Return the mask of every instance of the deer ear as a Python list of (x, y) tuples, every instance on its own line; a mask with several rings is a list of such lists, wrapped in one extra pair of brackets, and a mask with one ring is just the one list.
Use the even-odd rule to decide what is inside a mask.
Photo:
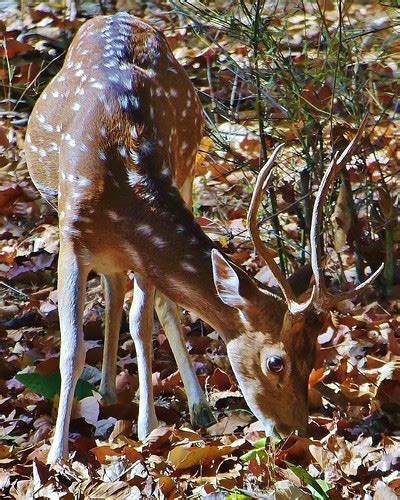
[(238, 274), (231, 265), (219, 251), (215, 249), (212, 249), (211, 254), (214, 282), (218, 296), (226, 305), (240, 309), (241, 309), (246, 305), (247, 301), (240, 293), (240, 283)]

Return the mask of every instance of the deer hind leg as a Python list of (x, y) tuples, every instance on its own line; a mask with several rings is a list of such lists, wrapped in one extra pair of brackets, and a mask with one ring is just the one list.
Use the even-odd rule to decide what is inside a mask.
[(121, 273), (103, 274), (102, 281), (105, 299), (105, 327), (104, 348), (101, 380), (99, 392), (108, 403), (115, 403), (117, 399), (116, 388), (116, 377), (117, 355), (122, 312), (124, 300), (126, 283), (126, 272)]
[(158, 423), (155, 411), (152, 381), (152, 341), (154, 309), (154, 288), (146, 279), (135, 273), (134, 286), (134, 295), (129, 317), (130, 331), (135, 344), (139, 379), (139, 397), (138, 436), (142, 441), (153, 430), (158, 427)]
[(190, 356), (185, 345), (180, 324), (180, 316), (176, 305), (157, 290), (156, 295), (155, 303), (157, 315), (167, 337), (179, 369), (188, 399), (188, 405), (192, 424), (199, 427), (207, 427), (215, 423), (215, 419), (198, 381)]
[(85, 298), (86, 282), (89, 268), (75, 253), (70, 243), (61, 241), (58, 269), (59, 314), (61, 337), (60, 362), (61, 386), (58, 412), (54, 436), (47, 462), (52, 465), (61, 459), (68, 459), (68, 435), (71, 412), (76, 384), (83, 370), (85, 359), (85, 350), (82, 323)]

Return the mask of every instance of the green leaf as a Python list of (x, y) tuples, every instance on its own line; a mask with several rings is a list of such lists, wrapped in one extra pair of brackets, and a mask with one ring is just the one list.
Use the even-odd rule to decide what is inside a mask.
[(243, 491), (239, 488), (235, 487), (231, 490), (225, 489), (226, 488), (221, 488), (222, 491), (226, 491), (230, 493), (226, 496), (226, 500), (247, 500), (255, 497), (251, 495), (245, 494), (247, 493)]
[(259, 457), (260, 459), (264, 458), (264, 457), (266, 454), (265, 450), (263, 448), (259, 448), (257, 449), (253, 449), (245, 453), (240, 457), (241, 459), (242, 460), (246, 462), (256, 458)]
[(257, 449), (261, 448), (265, 449), (267, 439), (266, 438), (262, 438), (258, 440), (253, 442), (253, 447)]
[(78, 380), (75, 392), (75, 396), (78, 401), (91, 396), (93, 395), (93, 391), (97, 391), (96, 387), (89, 382), (85, 381), (87, 380), (78, 379)]
[(305, 483), (312, 494), (314, 499), (319, 500), (330, 500), (327, 491), (332, 487), (325, 481), (320, 479), (316, 479), (309, 474), (305, 469), (300, 466), (293, 464), (289, 462), (285, 461), (285, 462), (289, 469), (293, 472)]
[(53, 400), (55, 395), (60, 392), (60, 374), (56, 373), (45, 375), (38, 373), (17, 373), (15, 378), (24, 385), (36, 393), (41, 395), (50, 400)]
[(253, 498), (243, 493), (240, 493), (234, 492), (226, 496), (226, 499), (229, 500), (247, 500)]
[[(261, 459), (265, 458), (266, 453), (265, 449), (267, 442), (267, 438), (261, 438), (260, 440), (254, 441), (252, 445), (254, 449), (251, 450), (247, 452), (240, 457), (241, 459), (242, 460), (246, 462), (254, 458), (258, 457)], [(270, 437), (268, 440), (271, 444), (275, 444), (279, 443), (282, 439), (273, 439), (272, 441)]]
[[(59, 373), (54, 373), (47, 375), (36, 373), (17, 373), (15, 377), (16, 379), (28, 388), (37, 393), (50, 400), (53, 400), (56, 395), (60, 393), (61, 377)], [(92, 396), (92, 392), (96, 390), (95, 386), (84, 380), (79, 379), (76, 387), (75, 394), (76, 400), (81, 400), (87, 397)]]

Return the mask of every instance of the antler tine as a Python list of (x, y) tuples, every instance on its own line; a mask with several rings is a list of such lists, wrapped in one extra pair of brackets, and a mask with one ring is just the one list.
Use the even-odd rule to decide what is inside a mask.
[(255, 248), (265, 261), (273, 274), (287, 302), (288, 308), (292, 314), (303, 312), (309, 307), (313, 299), (313, 293), (308, 301), (304, 303), (298, 303), (294, 293), (289, 283), (283, 274), (261, 239), (257, 226), (257, 222), (256, 218), (263, 194), (270, 184), (272, 177), (272, 170), (274, 162), (279, 152), (285, 144), (280, 144), (275, 149), (267, 162), (259, 172), (250, 205), (247, 220), (248, 228)]
[(345, 149), (339, 158), (336, 153), (324, 175), (316, 196), (313, 210), (310, 235), (311, 255), (311, 264), (315, 281), (315, 286), (316, 290), (315, 295), (316, 305), (320, 308), (331, 307), (339, 302), (343, 300), (352, 298), (374, 281), (383, 269), (384, 264), (372, 275), (365, 281), (354, 289), (334, 296), (327, 290), (324, 279), (323, 268), (321, 264), (321, 250), (319, 230), (323, 212), (323, 207), (325, 203), (328, 191), (332, 182), (341, 169), (353, 154), (361, 138), (367, 122), (368, 115), (366, 115), (363, 120), (355, 136)]

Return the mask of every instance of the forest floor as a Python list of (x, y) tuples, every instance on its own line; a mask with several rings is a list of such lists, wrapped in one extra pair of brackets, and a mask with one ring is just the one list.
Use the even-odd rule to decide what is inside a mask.
[[(81, 392), (74, 404), (70, 435), (70, 462), (51, 468), (46, 465), (57, 410), (59, 379), (59, 334), (56, 281), (58, 242), (57, 214), (42, 201), (30, 180), (24, 159), (23, 146), (27, 117), (45, 82), (55, 73), (68, 42), (61, 33), (74, 33), (85, 18), (69, 21), (60, 12), (42, 5), (23, 14), (11, 7), (0, 14), (1, 54), (5, 62), (0, 71), (3, 88), (0, 119), (0, 451), (0, 496), (7, 498), (108, 498), (220, 498), (317, 499), (338, 498), (395, 499), (400, 495), (400, 373), (399, 288), (394, 285), (389, 296), (378, 290), (372, 291), (361, 301), (343, 303), (330, 316), (323, 334), (319, 335), (316, 365), (310, 376), (310, 434), (308, 438), (293, 436), (276, 443), (269, 442), (245, 403), (229, 364), (225, 345), (211, 329), (192, 314), (183, 312), (184, 337), (201, 383), (214, 410), (217, 423), (207, 429), (195, 430), (191, 427), (181, 379), (164, 333), (157, 323), (154, 335), (153, 383), (157, 415), (162, 425), (141, 443), (136, 436), (138, 378), (135, 351), (128, 329), (126, 310), (132, 298), (132, 283), (128, 285), (118, 353), (118, 402), (108, 406), (97, 392), (100, 376), (103, 340), (104, 302), (98, 275), (90, 274), (84, 320), (86, 363)], [(250, 195), (247, 182), (254, 179), (260, 151), (257, 138), (233, 126), (223, 130), (237, 156), (248, 160), (247, 169), (227, 168), (233, 156), (222, 152), (209, 140), (204, 142), (202, 155), (198, 158), (195, 185), (195, 213), (203, 227), (236, 261), (267, 285), (274, 285), (272, 275), (254, 254), (246, 232), (245, 217)], [(174, 52), (204, 96), (210, 96), (209, 63), (214, 57), (177, 14), (160, 1), (160, 8), (137, 12), (141, 17), (162, 27)], [(382, 168), (389, 174), (392, 200), (397, 196), (399, 122), (387, 119), (380, 130), (386, 141), (375, 130), (374, 143), (386, 147), (384, 159), (369, 163), (370, 170)], [(383, 29), (391, 20), (387, 7), (372, 4), (354, 7), (353, 19), (371, 19), (372, 29)], [(397, 72), (399, 42), (387, 41), (383, 69), (388, 72)], [(313, 36), (312, 16), (306, 31), (303, 16), (296, 20), (288, 15), (291, 36)], [(279, 209), (295, 194), (287, 181), (280, 185)], [(344, 251), (345, 275), (354, 278), (354, 259)], [(283, 223), (291, 237), (299, 234), (292, 214)], [(318, 106), (322, 95), (308, 87), (307, 100)], [(338, 20), (334, 3), (327, 17), (331, 26)], [(228, 46), (235, 58), (245, 54), (242, 46)], [(381, 209), (395, 210), (395, 202), (381, 200)], [(223, 87), (214, 90), (214, 99), (221, 98)]]

